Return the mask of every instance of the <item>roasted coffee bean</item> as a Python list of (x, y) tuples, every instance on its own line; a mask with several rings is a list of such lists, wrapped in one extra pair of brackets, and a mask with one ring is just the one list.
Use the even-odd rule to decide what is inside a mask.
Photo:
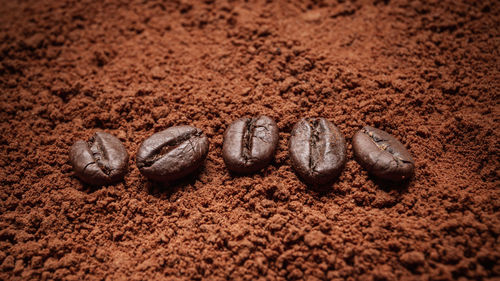
[(235, 121), (227, 128), (224, 135), (222, 155), (228, 169), (237, 173), (251, 173), (260, 170), (269, 164), (274, 155), (278, 140), (278, 128), (274, 120), (266, 116), (261, 116), (254, 118), (242, 118)]
[(337, 127), (327, 120), (323, 118), (303, 118), (294, 127), (291, 134), (289, 146), (289, 152), (292, 165), (301, 178), (307, 183), (313, 185), (323, 185), (329, 183), (339, 176), (346, 162), (346, 144), (345, 139)]
[(189, 126), (175, 126), (152, 135), (142, 143), (137, 153), (136, 162), (139, 169), (142, 174), (152, 180), (159, 182), (164, 182), (173, 181), (184, 177), (198, 169), (203, 163), (208, 153), (209, 143), (207, 138), (202, 130)]
[(119, 139), (110, 134), (103, 132), (96, 132), (94, 136), (87, 141), (79, 140), (70, 148), (70, 161), (74, 169), (75, 173), (82, 181), (92, 185), (107, 185), (122, 180), (127, 170), (129, 156), (125, 148)]
[(411, 156), (407, 150), (399, 141), (389, 134), (384, 131), (366, 125), (364, 128), (357, 132), (353, 138), (353, 148), (355, 157), (359, 164), (369, 171), (373, 175), (381, 179), (396, 181), (401, 181), (409, 178), (413, 175), (414, 169), (414, 162)]

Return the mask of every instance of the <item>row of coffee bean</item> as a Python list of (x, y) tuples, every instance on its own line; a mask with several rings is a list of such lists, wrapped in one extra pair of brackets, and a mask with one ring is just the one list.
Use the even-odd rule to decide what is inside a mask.
[[(141, 173), (152, 181), (163, 182), (174, 181), (194, 172), (203, 164), (208, 152), (210, 142), (202, 130), (189, 126), (175, 126), (154, 134), (142, 143), (136, 155), (136, 163)], [(346, 162), (346, 141), (339, 129), (329, 121), (323, 118), (303, 118), (293, 128), (289, 143), (289, 152), (292, 165), (302, 180), (311, 185), (322, 185), (330, 182), (339, 176)], [(272, 118), (265, 116), (259, 116), (252, 118), (241, 118), (229, 125), (224, 135), (222, 156), (228, 169), (234, 173), (245, 174), (256, 172), (267, 166), (273, 158), (278, 142), (278, 127)], [(107, 185), (121, 180), (127, 172), (128, 154), (124, 146), (116, 137), (104, 132), (98, 132), (86, 142), (79, 139), (70, 149), (70, 160), (76, 175), (83, 181), (92, 185)], [(373, 175), (381, 179), (396, 181), (400, 181), (410, 178), (414, 171), (414, 161), (403, 145), (396, 138), (381, 130), (367, 126), (353, 136), (353, 149), (356, 160)]]

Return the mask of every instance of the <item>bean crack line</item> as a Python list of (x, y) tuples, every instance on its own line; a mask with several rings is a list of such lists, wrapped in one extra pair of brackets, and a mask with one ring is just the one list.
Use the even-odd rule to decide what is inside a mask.
[(98, 137), (92, 137), (87, 143), (89, 149), (94, 160), (95, 161), (90, 163), (85, 166), (84, 171), (91, 164), (97, 164), (100, 169), (107, 175), (109, 175), (112, 171), (109, 166), (107, 157), (102, 145), (97, 138)]

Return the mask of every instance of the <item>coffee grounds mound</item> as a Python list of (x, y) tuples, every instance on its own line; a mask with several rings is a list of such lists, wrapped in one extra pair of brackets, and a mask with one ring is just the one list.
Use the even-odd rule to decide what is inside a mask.
[[(500, 276), (499, 102), (500, 5), (495, 1), (303, 1), (74, 1), (2, 1), (0, 28), (0, 280), (40, 279), (45, 280), (156, 280), (160, 279), (253, 280), (327, 280), (491, 280)], [(331, 120), (347, 138), (348, 161), (339, 179), (325, 190), (313, 190), (302, 183), (292, 169), (288, 155), (288, 141), (292, 127), (301, 117), (321, 117)], [(211, 142), (207, 161), (198, 175), (167, 185), (152, 184), (140, 174), (134, 161), (139, 144), (152, 134), (181, 123), (202, 128)], [(223, 134), (230, 122), (242, 116), (268, 115), (277, 121), (280, 137), (275, 160), (261, 172), (247, 176), (234, 176), (226, 169), (221, 156)], [(352, 136), (365, 125), (381, 128), (399, 139), (415, 158), (416, 168), (415, 178), (406, 184), (389, 184), (375, 180), (352, 158)], [(93, 189), (77, 179), (69, 163), (68, 149), (77, 139), (87, 139), (100, 129), (119, 137), (130, 154), (129, 171), (121, 183)]]

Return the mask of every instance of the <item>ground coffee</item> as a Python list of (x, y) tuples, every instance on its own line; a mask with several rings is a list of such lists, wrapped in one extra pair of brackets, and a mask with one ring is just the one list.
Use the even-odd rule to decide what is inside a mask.
[[(194, 280), (303, 280), (491, 280), (500, 275), (498, 240), (500, 233), (500, 164), (498, 95), (500, 71), (498, 67), (500, 4), (491, 0), (476, 1), (458, 0), (426, 1), (403, 0), (375, 1), (226, 1), (44, 1), (1, 1), (0, 17), (0, 280)], [(210, 140), (210, 149), (201, 172), (167, 188), (146, 180), (132, 160), (123, 182), (92, 189), (75, 176), (67, 152), (76, 139), (86, 139), (99, 129), (119, 138), (133, 159), (142, 141), (154, 133), (182, 123), (201, 128)], [(326, 118), (337, 126), (347, 140), (347, 161), (343, 173), (323, 193), (313, 190), (299, 180), (289, 160), (288, 144), (293, 125), (305, 116)], [(280, 132), (274, 160), (260, 172), (242, 177), (231, 174), (222, 160), (223, 134), (233, 119), (262, 114), (275, 119)], [(398, 137), (414, 158), (416, 169), (412, 181), (392, 184), (375, 180), (353, 157), (352, 138), (366, 124)]]

